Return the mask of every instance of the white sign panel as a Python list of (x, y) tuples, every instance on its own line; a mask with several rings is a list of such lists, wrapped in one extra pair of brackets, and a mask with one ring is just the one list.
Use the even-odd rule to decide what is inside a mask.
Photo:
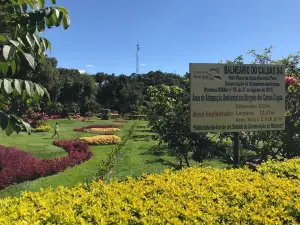
[(225, 132), (258, 131), (284, 130), (285, 126), (285, 66), (281, 65), (270, 65), (244, 64), (240, 65), (234, 64), (214, 64), (190, 63), (191, 109), (191, 132)]

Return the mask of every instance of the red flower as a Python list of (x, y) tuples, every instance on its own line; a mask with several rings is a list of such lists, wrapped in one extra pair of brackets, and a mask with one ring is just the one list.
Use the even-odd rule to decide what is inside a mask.
[(296, 84), (297, 82), (296, 78), (293, 76), (286, 76), (285, 79), (286, 84), (288, 85), (292, 85), (292, 86)]

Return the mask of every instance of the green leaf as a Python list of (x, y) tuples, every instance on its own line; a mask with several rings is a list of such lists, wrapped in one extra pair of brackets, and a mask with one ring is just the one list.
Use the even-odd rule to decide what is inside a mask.
[(32, 97), (33, 95), (33, 93), (30, 86), (28, 81), (26, 80), (24, 81), (25, 85), (25, 88), (29, 97)]
[(10, 41), (15, 47), (19, 47), (20, 43), (19, 42), (14, 40), (10, 40)]
[(5, 36), (1, 35), (0, 36), (0, 42), (6, 42), (6, 40)]
[(44, 39), (46, 43), (46, 49), (49, 49), (50, 53), (52, 52), (52, 46), (50, 42), (50, 41), (45, 38)]
[(23, 53), (30, 66), (34, 69), (35, 69), (35, 61), (32, 55), (31, 55), (27, 53)]
[(34, 85), (37, 92), (40, 97), (43, 97), (44, 93), (44, 90), (40, 87), (41, 86), (35, 83)]
[(42, 8), (44, 8), (45, 4), (45, 1), (43, 0), (38, 0), (39, 6)]
[(10, 136), (13, 132), (14, 130), (12, 126), (12, 122), (11, 121), (9, 117), (7, 126), (5, 130), (7, 136)]
[(21, 132), (22, 128), (21, 130), (22, 123), (22, 119), (14, 115), (11, 115), (10, 118), (10, 122), (11, 120), (12, 127), (17, 134), (20, 132)]
[(30, 124), (26, 123), (25, 121), (21, 120), (21, 121), (29, 135), (31, 134), (31, 128)]
[(34, 49), (34, 42), (31, 37), (29, 33), (26, 35), (26, 39), (30, 46), (33, 51)]
[(20, 69), (20, 59), (18, 55), (17, 54), (15, 58), (16, 66), (16, 71), (19, 71)]
[(50, 7), (46, 7), (48, 8), (45, 8), (45, 12), (46, 18), (50, 18), (52, 15), (54, 11), (54, 8)]
[(0, 67), (2, 71), (3, 74), (6, 75), (8, 71), (8, 63), (4, 62), (0, 62)]
[(18, 0), (18, 4), (20, 5), (25, 4), (25, 0)]
[(40, 48), (40, 39), (39, 41), (40, 38), (34, 34), (33, 37), (35, 41), (35, 42)]
[(64, 13), (64, 14), (68, 14), (69, 13), (67, 9), (61, 6), (60, 6), (55, 7)]
[(2, 87), (3, 79), (0, 79), (0, 90)]
[(44, 92), (46, 95), (49, 103), (50, 102), (51, 102), (49, 93), (48, 93), (47, 89), (43, 87)]
[(28, 81), (28, 85), (29, 84), (32, 95), (34, 95), (35, 90), (34, 89), (34, 83), (30, 81)]
[(27, 92), (27, 90), (25, 91), (23, 91), (21, 98), (23, 102), (26, 102), (29, 98), (30, 100), (30, 97)]
[(8, 117), (4, 112), (0, 111), (0, 123), (2, 130), (5, 130), (8, 124), (9, 117), (8, 119)]
[(65, 30), (68, 29), (69, 25), (70, 26), (71, 21), (69, 15), (64, 15), (63, 18), (62, 22), (63, 26), (63, 27)]
[(26, 0), (26, 2), (33, 10), (34, 8), (34, 0)]
[(21, 5), (24, 12), (26, 13), (27, 11), (27, 4), (26, 3)]
[(55, 8), (54, 10), (55, 12), (56, 18), (59, 19), (60, 15), (60, 11), (59, 10)]
[(18, 2), (14, 0), (9, 0), (14, 4), (12, 5), (18, 6)]
[(49, 1), (53, 4), (56, 4), (56, 0), (51, 0)]
[(14, 82), (14, 87), (18, 94), (21, 95), (22, 93), (22, 88), (21, 90), (22, 84), (23, 83), (19, 83), (21, 82), (17, 79), (15, 79)]
[(7, 45), (4, 45), (3, 50), (3, 55), (5, 60), (8, 60), (10, 54), (11, 46)]
[(40, 97), (38, 92), (37, 89), (34, 93), (33, 98), (34, 102), (38, 102), (38, 101)]
[(41, 20), (38, 24), (38, 31), (41, 32), (45, 31), (45, 20)]
[(8, 94), (11, 94), (13, 90), (12, 85), (11, 87), (12, 80), (4, 79), (3, 83), (5, 92)]
[(16, 63), (14, 59), (10, 64), (11, 68), (12, 74), (15, 74), (16, 70)]

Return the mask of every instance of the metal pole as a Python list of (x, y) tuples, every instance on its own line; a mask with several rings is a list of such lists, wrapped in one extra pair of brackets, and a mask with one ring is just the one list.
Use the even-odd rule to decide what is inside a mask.
[(239, 146), (239, 132), (234, 132), (234, 133), (233, 147), (234, 155), (233, 159), (234, 163), (235, 166), (239, 166), (240, 162), (239, 161), (240, 157)]

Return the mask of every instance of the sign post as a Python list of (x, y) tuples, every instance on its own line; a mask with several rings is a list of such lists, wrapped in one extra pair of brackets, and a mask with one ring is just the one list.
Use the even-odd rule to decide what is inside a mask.
[(285, 66), (281, 65), (259, 64), (218, 64), (190, 63), (190, 96), (191, 106), (190, 110), (191, 124), (191, 132), (234, 132), (234, 164), (239, 165), (239, 132), (246, 131), (265, 131), (284, 130), (285, 126)]

